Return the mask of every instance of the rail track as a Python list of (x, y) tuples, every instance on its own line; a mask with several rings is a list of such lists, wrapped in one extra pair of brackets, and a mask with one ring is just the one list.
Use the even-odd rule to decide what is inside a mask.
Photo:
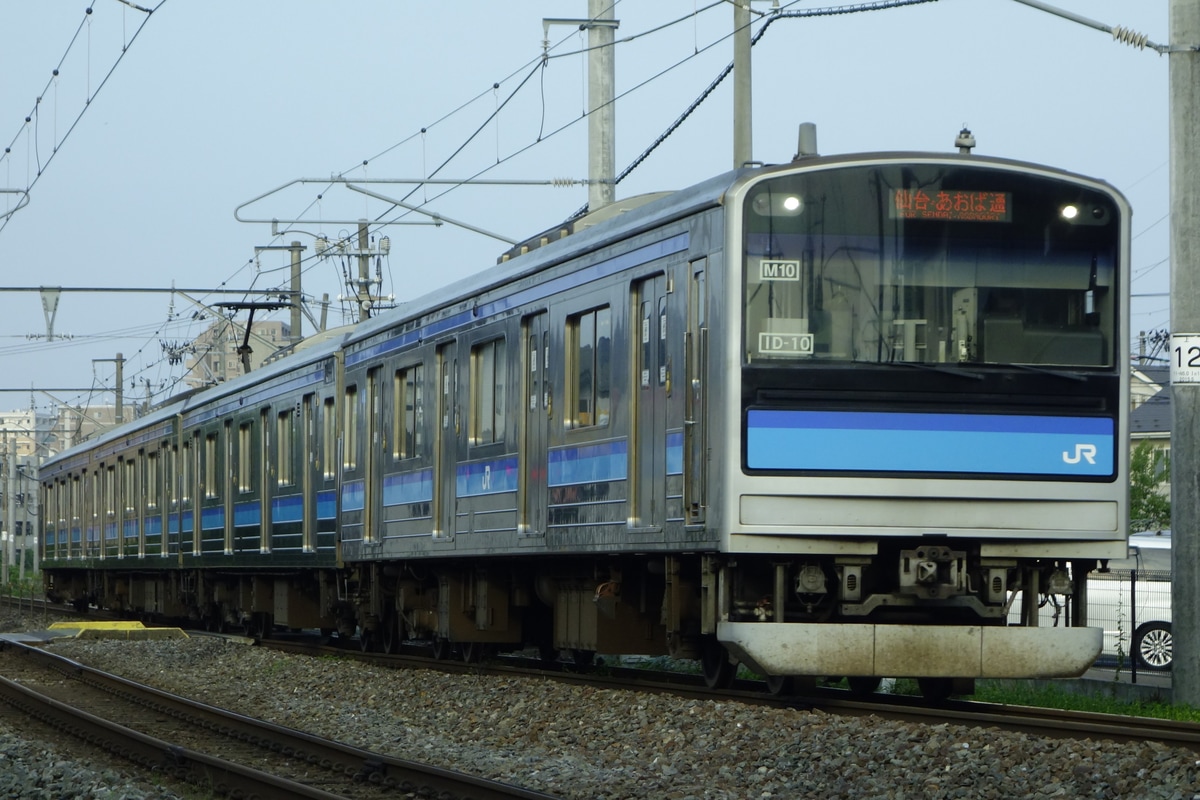
[(28, 715), (140, 765), (218, 794), (242, 798), (292, 797), (301, 798), (383, 798), (412, 794), (423, 797), (505, 800), (516, 798), (554, 800), (550, 795), (359, 749), (162, 692), (82, 665), (38, 648), (6, 641), (0, 649), (0, 700)]
[(548, 665), (535, 659), (499, 658), (475, 664), (454, 659), (434, 660), (418, 647), (395, 655), (361, 651), (353, 640), (338, 646), (307, 637), (287, 639), (262, 639), (259, 646), (312, 657), (334, 656), (400, 669), (433, 669), (453, 673), (491, 673), (553, 679), (604, 687), (670, 693), (685, 697), (817, 710), (832, 714), (863, 715), (933, 725), (951, 723), (977, 728), (996, 728), (1053, 738), (1106, 739), (1119, 742), (1150, 741), (1200, 752), (1200, 724), (1158, 719), (954, 700), (931, 705), (923, 699), (881, 694), (861, 697), (847, 691), (820, 687), (793, 694), (773, 694), (765, 684), (752, 681), (736, 681), (732, 690), (713, 691), (706, 688), (699, 676), (610, 666), (583, 668), (561, 663)]
[(880, 718), (934, 725), (950, 723), (979, 728), (996, 728), (1052, 738), (1106, 739), (1118, 742), (1151, 741), (1200, 752), (1200, 723), (991, 703), (967, 700), (948, 700), (933, 704), (923, 698), (884, 694), (861, 696), (843, 689), (817, 687), (793, 693), (776, 693), (762, 681), (738, 680), (730, 690), (708, 690), (700, 676), (607, 665), (584, 668), (562, 663), (547, 665), (534, 659), (500, 658), (473, 664), (454, 659), (438, 660), (411, 654), (381, 654), (304, 640), (265, 639), (258, 645), (286, 652), (324, 658), (331, 655), (389, 667), (435, 669), (452, 673), (523, 675), (580, 683), (603, 688), (666, 692), (688, 698), (721, 701), (735, 700), (746, 703), (810, 710), (847, 715), (874, 715)]

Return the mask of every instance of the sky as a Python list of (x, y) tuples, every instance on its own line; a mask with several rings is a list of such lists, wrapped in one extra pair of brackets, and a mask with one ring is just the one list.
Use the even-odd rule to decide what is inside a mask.
[[(329, 294), (328, 326), (354, 321), (344, 282), (345, 259), (316, 256), (316, 239), (355, 236), (358, 218), (397, 223), (371, 229), (391, 246), (377, 261), (383, 294), (403, 301), (490, 269), (508, 244), (557, 225), (588, 202), (585, 185), (551, 186), (587, 178), (586, 35), (575, 25), (542, 20), (587, 17), (586, 0), (430, 3), (406, 1), (82, 0), (0, 1), (0, 348), (0, 390), (1, 409), (111, 403), (117, 353), (122, 354), (126, 399), (159, 401), (182, 389), (183, 370), (163, 349), (195, 338), (222, 313), (214, 304), (265, 298), (245, 291), (286, 288), (290, 270), (287, 250), (255, 250), (302, 242), (303, 292), (313, 299)], [(775, 20), (753, 48), (753, 159), (770, 164), (792, 159), (800, 123), (815, 122), (821, 154), (895, 150), (952, 151), (957, 131), (970, 127), (983, 154), (1043, 163), (1105, 180), (1123, 192), (1133, 205), (1133, 333), (1169, 330), (1168, 57), (1014, 0), (944, 0), (857, 11), (888, 3), (780, 2), (786, 12), (843, 8), (847, 13)], [(718, 0), (620, 0), (616, 5), (616, 167), (620, 173), (664, 135), (732, 61), (733, 6)], [(732, 81), (726, 79), (616, 187), (617, 198), (686, 187), (733, 167)], [(1057, 0), (1050, 5), (1168, 44), (1168, 5), (1165, 1)], [(325, 180), (335, 175), (463, 224), (414, 224), (431, 219)], [(38, 291), (61, 286), (51, 340)], [(771, 1), (753, 0), (755, 34), (765, 25)], [(255, 314), (255, 319), (289, 320), (287, 310)], [(448, 181), (418, 187), (422, 176)]]

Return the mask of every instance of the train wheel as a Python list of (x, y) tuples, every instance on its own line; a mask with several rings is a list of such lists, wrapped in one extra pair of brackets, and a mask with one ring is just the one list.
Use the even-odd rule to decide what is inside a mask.
[(583, 670), (587, 670), (594, 664), (595, 658), (595, 651), (582, 649), (573, 649), (571, 652), (573, 661), (578, 669)]
[(485, 659), (487, 646), (483, 643), (479, 642), (466, 642), (461, 645), (461, 653), (463, 661), (467, 663), (477, 663)]
[(274, 626), (273, 615), (266, 613), (258, 613), (253, 616), (251, 624), (252, 628), (252, 635), (256, 638), (261, 639), (265, 639), (269, 638), (273, 631)]
[(432, 655), (435, 660), (445, 660), (450, 657), (452, 649), (451, 643), (448, 639), (441, 637), (436, 637), (433, 642)]
[(375, 630), (360, 629), (358, 638), (360, 646), (362, 652), (370, 652), (376, 649), (376, 643), (379, 631)]
[(882, 678), (871, 676), (848, 676), (847, 681), (851, 693), (857, 696), (868, 696), (874, 694), (878, 689), (881, 683)]
[(537, 645), (538, 657), (542, 664), (548, 666), (557, 663), (560, 655), (560, 650), (550, 643), (542, 643)]
[(766, 675), (765, 680), (768, 693), (774, 696), (789, 695), (795, 693), (795, 679), (791, 676), (780, 676)]
[(939, 702), (948, 699), (954, 692), (954, 680), (949, 678), (923, 677), (917, 679), (918, 685), (922, 695), (927, 701)]
[(399, 650), (400, 644), (403, 638), (400, 631), (398, 615), (388, 614), (385, 618), (380, 635), (380, 642), (383, 652), (390, 654), (394, 654)]
[(706, 685), (711, 689), (729, 688), (736, 673), (736, 664), (730, 659), (727, 649), (713, 636), (707, 636), (702, 646), (701, 659), (701, 666)]

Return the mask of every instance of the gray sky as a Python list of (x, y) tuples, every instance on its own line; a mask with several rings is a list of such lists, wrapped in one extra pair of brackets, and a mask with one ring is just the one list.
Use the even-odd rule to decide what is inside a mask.
[[(305, 219), (277, 238), (268, 223), (240, 223), (234, 209), (298, 178), (405, 179), (420, 177), (538, 180), (587, 178), (584, 35), (568, 25), (549, 28), (550, 58), (541, 69), (544, 17), (586, 17), (586, 0), (430, 3), (391, 0), (255, 2), (236, 0), (139, 0), (152, 16), (117, 0), (65, 1), (0, 0), (0, 147), (0, 190), (29, 190), (29, 204), (0, 223), (0, 286), (266, 288), (286, 286), (288, 254), (253, 250), (299, 239), (313, 256), (313, 234), (350, 235), (355, 227), (326, 221), (397, 217), (385, 204), (342, 188), (308, 184), (273, 193), (239, 212), (244, 219)], [(1134, 207), (1134, 333), (1169, 327), (1168, 58), (1012, 0), (943, 0), (905, 7), (774, 22), (753, 51), (754, 159), (772, 164), (792, 158), (799, 122), (816, 122), (821, 153), (908, 149), (948, 151), (964, 123), (976, 134), (979, 153), (1046, 163), (1107, 180), (1127, 195)], [(183, 298), (166, 294), (62, 294), (54, 331), (73, 338), (49, 343), (38, 293), (0, 293), (0, 388), (112, 386), (114, 354), (124, 354), (126, 395), (176, 388), (183, 368), (167, 364), (160, 342), (191, 340), (212, 322)], [(674, 122), (732, 60), (732, 6), (707, 0), (625, 0), (616, 4), (616, 162), (622, 171)], [(505, 244), (452, 226), (392, 225), (385, 230), (392, 247), (382, 266), (384, 291), (405, 300), (492, 267)], [(434, 212), (514, 240), (557, 224), (587, 202), (584, 187), (430, 186), (413, 195)], [(688, 186), (732, 167), (732, 88), (728, 80), (617, 188), (617, 197)], [(1055, 0), (1052, 4), (1108, 25), (1130, 27), (1162, 45), (1169, 40), (1165, 1)], [(307, 259), (303, 281), (306, 295), (330, 294), (330, 326), (349, 321), (340, 261)], [(790, 11), (837, 7), (836, 0), (781, 2)], [(0, 394), (0, 409), (28, 408), (29, 394)], [(413, 186), (374, 186), (388, 197), (404, 197)], [(0, 194), (0, 215), (12, 209), (21, 195)], [(71, 403), (88, 403), (88, 393), (59, 393)], [(209, 294), (207, 303), (240, 299)]]

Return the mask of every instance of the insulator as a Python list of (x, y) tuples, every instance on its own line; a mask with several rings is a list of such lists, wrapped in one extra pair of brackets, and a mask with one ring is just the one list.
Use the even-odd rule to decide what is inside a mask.
[(1144, 49), (1148, 40), (1148, 36), (1120, 26), (1117, 26), (1112, 29), (1112, 35), (1114, 40), (1137, 47), (1139, 49)]
[(552, 186), (559, 188), (569, 187), (573, 186), (575, 182), (572, 178), (552, 178)]

